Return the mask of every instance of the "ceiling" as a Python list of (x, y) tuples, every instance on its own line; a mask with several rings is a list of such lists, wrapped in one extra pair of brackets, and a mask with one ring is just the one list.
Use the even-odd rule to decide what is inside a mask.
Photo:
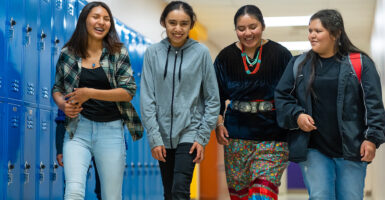
[[(208, 36), (208, 42), (216, 48), (220, 49), (237, 40), (234, 30), (233, 17), (238, 8), (247, 4), (253, 4), (259, 7), (265, 17), (292, 16), (309, 16), (322, 9), (329, 8), (336, 9), (341, 12), (344, 19), (346, 32), (354, 44), (363, 50), (369, 53), (370, 45), (370, 40), (374, 15), (376, 0), (286, 0), (184, 0), (192, 6), (197, 16), (199, 22), (207, 28)], [(298, 26), (294, 27), (267, 27), (264, 32), (263, 38), (271, 39), (278, 42), (285, 41), (303, 41), (307, 40), (307, 26)], [(169, 0), (164, 1), (169, 2)]]

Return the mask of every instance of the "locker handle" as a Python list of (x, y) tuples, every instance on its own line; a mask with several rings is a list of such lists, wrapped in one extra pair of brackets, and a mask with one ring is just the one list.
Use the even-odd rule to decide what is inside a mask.
[(45, 169), (45, 165), (41, 162), (40, 165), (40, 169)]
[(54, 42), (56, 44), (60, 43), (60, 40), (56, 38)]
[(10, 163), (8, 163), (8, 168), (9, 170), (13, 170), (14, 169), (14, 165)]
[(16, 25), (16, 21), (12, 18), (11, 17), (10, 24), (12, 26)]
[(32, 31), (32, 28), (28, 25), (27, 24), (26, 31), (28, 33)]
[(24, 164), (25, 169), (30, 169), (31, 166), (30, 165), (28, 162), (25, 162), (25, 166)]
[(41, 34), (41, 39), (47, 38), (46, 37), (46, 35), (43, 31)]
[(55, 162), (53, 166), (54, 169), (57, 169), (58, 168), (58, 164)]

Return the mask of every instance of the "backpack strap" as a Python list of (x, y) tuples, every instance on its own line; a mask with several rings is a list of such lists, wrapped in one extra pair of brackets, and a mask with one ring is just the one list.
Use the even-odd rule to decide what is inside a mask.
[(306, 55), (306, 53), (304, 53), (297, 57), (295, 61), (294, 60), (293, 70), (293, 74), (294, 80), (296, 80), (298, 71), (299, 64), (305, 59)]
[(362, 66), (362, 64), (361, 53), (355, 52), (351, 52), (349, 55), (349, 61), (353, 68), (360, 83), (361, 83)]

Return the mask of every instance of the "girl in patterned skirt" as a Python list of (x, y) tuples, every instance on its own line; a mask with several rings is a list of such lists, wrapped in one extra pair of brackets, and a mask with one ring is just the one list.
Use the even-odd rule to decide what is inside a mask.
[[(214, 64), (216, 71), (221, 101), (221, 111), (217, 122), (216, 133), (218, 143), (225, 145), (225, 164), (227, 181), (231, 200), (244, 199), (260, 200), (271, 199), (277, 199), (281, 176), (288, 163), (288, 146), (286, 140), (286, 130), (280, 128), (277, 124), (274, 103), (274, 90), (287, 64), (291, 58), (291, 54), (286, 48), (271, 40), (262, 38), (262, 34), (265, 28), (262, 12), (255, 5), (247, 5), (240, 8), (235, 15), (234, 20), (236, 34), (239, 40), (224, 48), (217, 57)], [(225, 100), (232, 101), (226, 109)]]

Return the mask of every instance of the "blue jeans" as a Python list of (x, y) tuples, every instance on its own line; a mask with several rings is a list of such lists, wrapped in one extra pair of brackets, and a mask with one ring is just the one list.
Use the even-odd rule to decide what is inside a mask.
[(109, 122), (97, 122), (89, 120), (80, 115), (80, 120), (76, 131), (73, 138), (69, 140), (69, 134), (66, 134), (63, 147), (63, 159), (66, 184), (65, 195), (65, 199), (84, 199), (87, 173), (91, 160), (92, 156), (94, 157), (101, 183), (102, 200), (110, 200), (108, 199), (118, 200), (122, 199), (122, 192), (123, 176), (125, 165), (126, 156), (123, 124), (121, 120)]
[(332, 158), (325, 155), (315, 149), (309, 149), (307, 156), (307, 160), (299, 163), (309, 195), (309, 200), (362, 200), (366, 173), (367, 163), (363, 162), (346, 160), (342, 158)]

